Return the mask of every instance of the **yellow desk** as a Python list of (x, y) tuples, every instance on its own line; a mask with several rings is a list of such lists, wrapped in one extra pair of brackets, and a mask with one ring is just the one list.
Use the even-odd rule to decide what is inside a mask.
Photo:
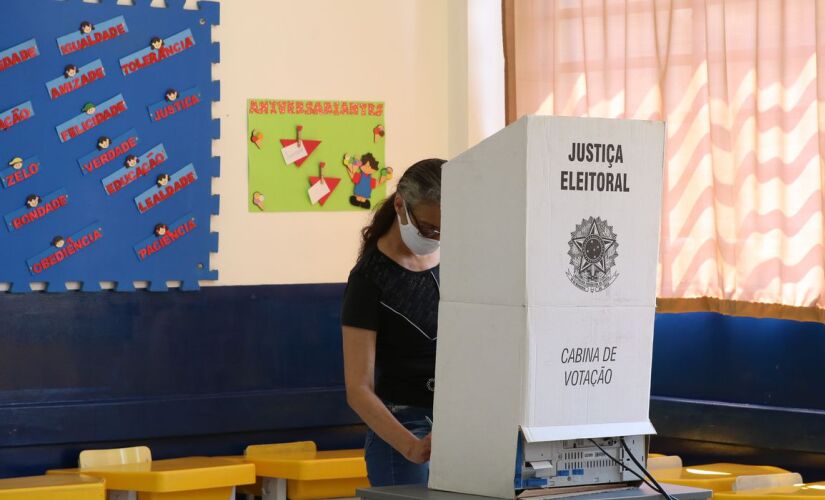
[(711, 464), (671, 469), (657, 469), (649, 471), (659, 482), (712, 490), (715, 498), (717, 492), (726, 492), (731, 491), (736, 478), (740, 476), (748, 476), (778, 474), (786, 474), (790, 472), (777, 467), (767, 466), (746, 465), (725, 463)]
[[(234, 486), (255, 483), (255, 465), (220, 458), (204, 457), (184, 458), (152, 461), (148, 463), (121, 465), (84, 469), (81, 473), (105, 479), (107, 489), (112, 493), (109, 498), (127, 498), (143, 500), (223, 500), (234, 499)], [(47, 474), (78, 474), (78, 469), (48, 471)]]
[(278, 445), (274, 446), (254, 446), (247, 449), (245, 460), (255, 465), (257, 475), (262, 478), (262, 500), (304, 500), (328, 498), (355, 497), (355, 489), (369, 487), (364, 456), (364, 450), (316, 451), (313, 442), (302, 448), (300, 443), (295, 443), (296, 447)]
[(95, 477), (76, 475), (63, 475), (61, 476), (40, 476), (6, 479), (0, 480), (0, 500), (40, 500), (44, 499), (55, 500), (106, 500), (105, 480)]
[(726, 492), (713, 495), (715, 499), (730, 500), (825, 500), (825, 482), (801, 484), (792, 486), (768, 488), (738, 492)]

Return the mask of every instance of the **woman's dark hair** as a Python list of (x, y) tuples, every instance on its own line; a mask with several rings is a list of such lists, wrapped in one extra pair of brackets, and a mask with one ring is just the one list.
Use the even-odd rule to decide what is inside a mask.
[(414, 164), (406, 170), (398, 183), (397, 191), (391, 195), (378, 206), (369, 225), (362, 229), (362, 242), (359, 254), (359, 260), (367, 250), (376, 247), (379, 238), (388, 232), (396, 218), (394, 203), (396, 196), (400, 196), (410, 206), (414, 206), (420, 203), (429, 203), (440, 204), (441, 196), (441, 167), (447, 161), (440, 159), (425, 159)]

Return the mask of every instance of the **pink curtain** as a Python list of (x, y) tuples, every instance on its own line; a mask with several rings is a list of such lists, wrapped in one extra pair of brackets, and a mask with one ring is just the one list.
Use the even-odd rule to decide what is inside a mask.
[(722, 301), (813, 308), (820, 318), (825, 307), (823, 263), (823, 142), (825, 126), (825, 0), (516, 0), (505, 3), (505, 20), (513, 24), (507, 44), (511, 116), (543, 114), (665, 120), (668, 126), (659, 266), (659, 298), (690, 299), (705, 297)]

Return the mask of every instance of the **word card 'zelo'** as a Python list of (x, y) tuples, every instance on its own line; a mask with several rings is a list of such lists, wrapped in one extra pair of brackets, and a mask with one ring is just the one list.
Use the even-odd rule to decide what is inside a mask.
[(31, 39), (24, 42), (4, 50), (0, 54), (0, 72), (6, 71), (8, 69), (35, 58), (39, 55), (39, 50), (35, 39)]
[(85, 65), (80, 67), (73, 64), (66, 65), (62, 75), (46, 83), (46, 85), (52, 100), (57, 99), (63, 96), (80, 89), (98, 80), (103, 79), (106, 75), (101, 59), (97, 59)]
[(157, 167), (166, 161), (168, 157), (163, 144), (159, 144), (140, 156), (129, 155), (125, 158), (123, 167), (104, 178), (101, 181), (107, 194), (111, 195), (121, 190), (138, 179), (147, 175)]
[(187, 29), (166, 39), (156, 36), (152, 37), (148, 42), (147, 47), (120, 59), (121, 70), (124, 75), (129, 75), (160, 62), (191, 48), (195, 45), (194, 37), (191, 31)]
[(220, 174), (220, 159), (213, 156), (212, 142), (220, 137), (220, 121), (213, 116), (214, 103), (219, 100), (220, 85), (213, 77), (213, 66), (220, 61), (220, 46), (212, 40), (214, 28), (219, 24), (220, 2), (211, 0), (167, 1), (164, 9), (147, 0), (133, 2), (65, 0), (0, 0), (0, 227), (0, 292), (26, 293), (43, 288), (32, 283), (45, 283), (45, 292), (100, 291), (103, 287), (126, 292), (143, 285), (151, 291), (166, 291), (168, 282), (180, 283), (181, 290), (197, 290), (202, 282), (217, 279), (217, 272), (210, 268), (211, 254), (218, 251), (218, 235), (211, 230), (211, 217), (219, 212), (219, 197), (212, 194), (213, 179)]
[(59, 37), (57, 40), (61, 55), (68, 55), (89, 48), (127, 34), (128, 30), (124, 16), (118, 16), (118, 17), (104, 21), (96, 25), (88, 21), (81, 21), (76, 31), (70, 33)]
[(30, 194), (25, 197), (24, 203), (21, 203), (22, 207), (9, 213), (5, 216), (5, 220), (8, 230), (11, 232), (18, 230), (26, 226), (40, 221), (48, 215), (61, 209), (67, 206), (69, 201), (69, 197), (65, 189), (61, 189), (43, 197), (36, 194)]
[(28, 267), (31, 274), (36, 276), (74, 257), (98, 242), (103, 236), (103, 229), (99, 224), (94, 223), (67, 237), (59, 235), (54, 236), (51, 241), (51, 247), (46, 250), (27, 260)]
[(5, 111), (0, 114), (0, 131), (4, 131), (9, 129), (18, 124), (30, 119), (34, 116), (34, 109), (31, 101), (26, 101)]
[(57, 127), (57, 132), (60, 138), (61, 142), (66, 142), (89, 131), (109, 120), (123, 113), (127, 110), (126, 102), (120, 93), (98, 105), (90, 102), (83, 106), (80, 114), (63, 123)]
[(26, 159), (16, 157), (10, 160), (8, 168), (0, 170), (0, 179), (4, 188), (9, 188), (20, 184), (40, 173), (40, 161), (36, 156)]
[(170, 89), (166, 91), (164, 100), (148, 106), (150, 118), (154, 121), (159, 121), (168, 118), (186, 110), (200, 103), (201, 101), (201, 94), (199, 89), (195, 87), (179, 93), (176, 89)]
[(78, 159), (78, 163), (84, 176), (91, 173), (109, 164), (118, 158), (131, 151), (138, 145), (139, 139), (137, 132), (134, 128), (121, 135), (113, 139), (107, 136), (98, 137), (96, 150)]
[(197, 179), (197, 175), (193, 165), (189, 164), (173, 174), (160, 174), (157, 179), (155, 186), (143, 192), (135, 198), (135, 203), (140, 213), (144, 213), (161, 203), (173, 197), (181, 191), (195, 183)]
[(194, 216), (189, 214), (168, 225), (163, 223), (157, 223), (153, 231), (153, 235), (143, 240), (134, 246), (135, 253), (140, 261), (142, 261), (149, 257), (174, 244), (179, 240), (190, 234), (198, 227)]

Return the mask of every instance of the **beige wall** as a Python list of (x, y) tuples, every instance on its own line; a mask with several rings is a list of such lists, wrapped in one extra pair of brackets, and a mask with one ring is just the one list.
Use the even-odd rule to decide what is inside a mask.
[[(222, 123), (222, 138), (218, 147), (222, 157), (222, 172), (214, 187), (221, 196), (221, 214), (212, 221), (220, 236), (220, 251), (212, 259), (220, 274), (218, 285), (343, 282), (356, 256), (359, 230), (367, 221), (366, 213), (248, 213), (247, 208), (247, 158), (245, 105), (247, 97), (386, 101), (387, 159), (399, 171), (422, 157), (444, 157), (448, 155), (447, 44), (447, 3), (443, 0), (312, 0), (290, 1), (254, 0), (223, 0), (220, 33), (222, 59), (219, 71), (223, 91), (219, 112)], [(365, 73), (358, 79), (349, 76), (354, 68)]]

